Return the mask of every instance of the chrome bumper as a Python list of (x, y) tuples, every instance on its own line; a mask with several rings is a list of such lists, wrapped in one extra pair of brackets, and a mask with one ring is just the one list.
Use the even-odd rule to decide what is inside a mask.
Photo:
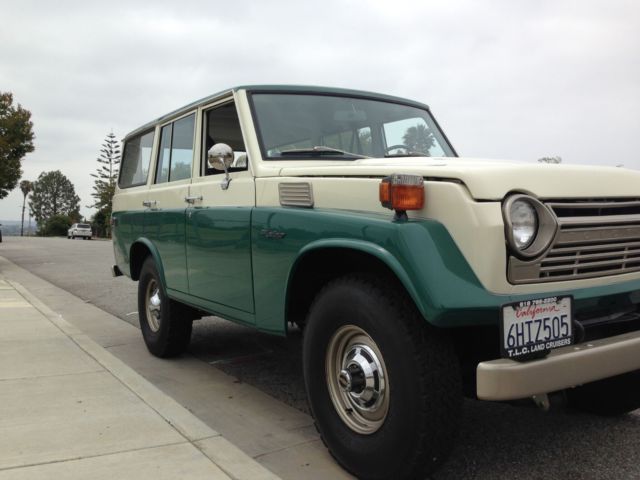
[(561, 348), (552, 351), (546, 358), (527, 362), (518, 362), (508, 359), (493, 360), (479, 363), (477, 367), (477, 395), (478, 399), (498, 401), (519, 399), (560, 390), (640, 369), (640, 331), (625, 334)]

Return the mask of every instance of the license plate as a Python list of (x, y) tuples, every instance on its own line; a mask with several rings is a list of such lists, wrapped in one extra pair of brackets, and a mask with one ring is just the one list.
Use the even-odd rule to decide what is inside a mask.
[(523, 360), (542, 357), (548, 354), (550, 350), (569, 345), (573, 343), (572, 306), (572, 297), (567, 295), (562, 297), (550, 297), (523, 301), (504, 305), (501, 310), (501, 352), (503, 357), (518, 360)]

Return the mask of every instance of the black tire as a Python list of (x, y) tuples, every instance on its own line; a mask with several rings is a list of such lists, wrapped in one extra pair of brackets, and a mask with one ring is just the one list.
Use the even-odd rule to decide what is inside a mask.
[(614, 416), (626, 414), (640, 408), (640, 369), (629, 373), (590, 383), (568, 390), (569, 405), (577, 410), (603, 416)]
[[(138, 286), (138, 309), (140, 326), (145, 343), (149, 351), (157, 357), (166, 358), (176, 356), (184, 352), (188, 347), (191, 336), (193, 317), (191, 310), (186, 306), (167, 297), (163, 290), (160, 278), (153, 257), (147, 257), (142, 266)], [(147, 306), (147, 298), (151, 299), (157, 293), (155, 309), (157, 315), (153, 314)]]
[[(309, 404), (318, 430), (332, 455), (342, 467), (360, 479), (422, 478), (437, 468), (449, 454), (456, 436), (463, 398), (459, 363), (449, 336), (427, 324), (404, 293), (368, 276), (352, 275), (335, 280), (326, 286), (315, 299), (306, 322), (303, 347), (304, 374)], [(328, 372), (340, 369), (339, 362), (331, 363), (337, 340), (354, 330), (353, 344), (348, 344), (335, 358), (353, 358), (346, 354), (362, 340), (366, 346), (370, 339), (373, 343), (372, 349), (380, 355), (388, 389), (379, 398), (389, 395), (385, 416), (362, 422), (367, 432), (356, 431), (347, 421), (360, 428), (360, 414), (349, 406), (349, 394), (338, 388)], [(346, 398), (342, 414), (338, 413), (336, 398)], [(362, 336), (363, 331), (369, 338)]]

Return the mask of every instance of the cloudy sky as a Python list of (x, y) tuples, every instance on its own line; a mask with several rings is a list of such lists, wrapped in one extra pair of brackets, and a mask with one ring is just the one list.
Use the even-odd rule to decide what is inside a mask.
[[(415, 0), (229, 1), (203, 0), (121, 2), (0, 0), (0, 91), (12, 91), (16, 100), (32, 112), (37, 147), (23, 162), (24, 178), (34, 180), (43, 171), (59, 169), (72, 180), (82, 200), (82, 214), (90, 216), (92, 177), (101, 143), (111, 130), (120, 138), (137, 126), (196, 99), (237, 84), (291, 83), (335, 86), (376, 91), (411, 98), (429, 104), (460, 155), (533, 161), (542, 156), (561, 156), (564, 163), (617, 164), (640, 170), (640, 3), (634, 0), (582, 1), (511, 0), (497, 1)], [(0, 220), (19, 220), (22, 196), (18, 189), (0, 202)]]

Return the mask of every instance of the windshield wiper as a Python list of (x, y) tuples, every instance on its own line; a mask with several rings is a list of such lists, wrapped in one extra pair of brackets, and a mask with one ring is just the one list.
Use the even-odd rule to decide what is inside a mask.
[(371, 158), (366, 156), (353, 153), (325, 146), (316, 146), (309, 148), (304, 148), (284, 150), (280, 152), (280, 156), (293, 156), (297, 155), (312, 156), (347, 156), (351, 158)]
[(411, 151), (406, 153), (390, 154), (385, 154), (384, 156), (385, 158), (396, 157), (429, 157), (431, 156), (421, 152), (419, 152)]

